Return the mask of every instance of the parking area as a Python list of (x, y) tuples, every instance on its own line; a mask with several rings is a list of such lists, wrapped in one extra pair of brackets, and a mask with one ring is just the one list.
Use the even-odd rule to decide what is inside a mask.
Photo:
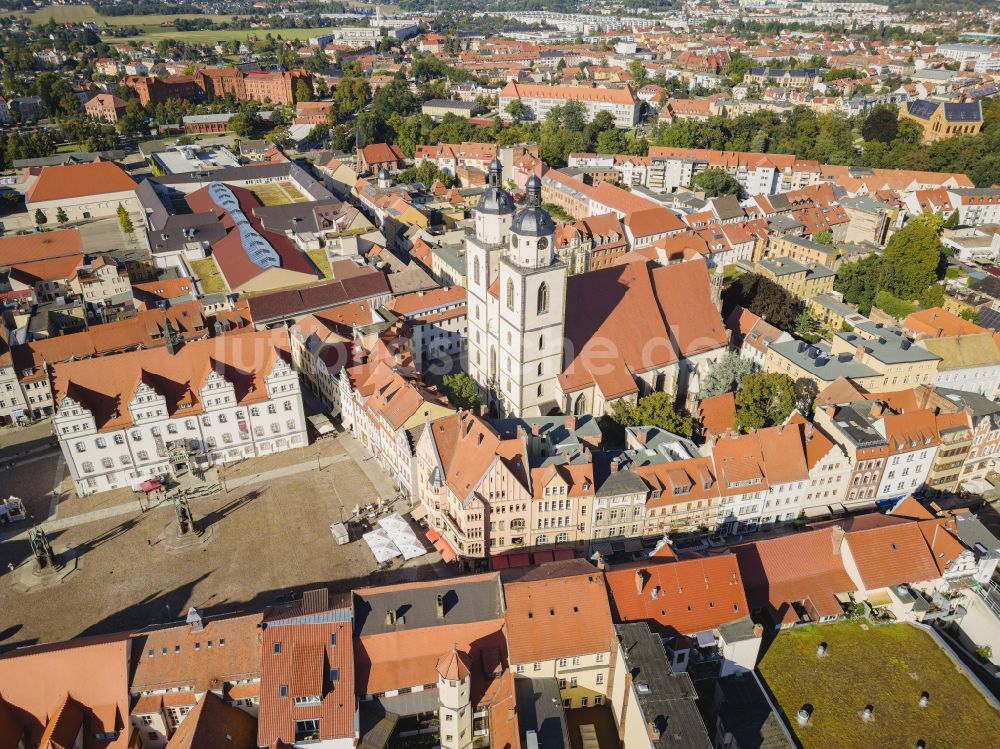
[[(40, 642), (50, 642), (80, 635), (113, 632), (181, 618), (191, 605), (212, 613), (257, 609), (318, 585), (344, 590), (363, 585), (435, 578), (453, 573), (427, 543), (429, 554), (381, 571), (356, 530), (352, 542), (338, 547), (329, 529), (330, 524), (349, 519), (355, 505), (365, 505), (379, 495), (366, 474), (374, 460), (363, 467), (342, 448), (341, 440), (352, 438), (341, 434), (304, 449), (234, 466), (221, 475), (229, 490), (190, 501), (191, 512), (210, 540), (179, 549), (168, 541), (176, 518), (172, 504), (162, 504), (142, 513), (135, 495), (128, 490), (87, 498), (64, 496), (54, 519), (43, 525), (53, 527), (60, 520), (68, 526), (48, 534), (57, 553), (69, 549), (78, 561), (77, 570), (57, 586), (23, 592), (13, 583), (30, 561), (30, 548), (23, 535), (0, 543), (0, 650)], [(38, 469), (35, 484), (22, 483), (26, 494), (51, 486), (52, 474)], [(33, 472), (3, 474), (1, 481), (28, 482)], [(113, 514), (94, 521), (83, 515), (99, 507)], [(19, 568), (14, 575), (8, 571), (11, 563)], [(278, 476), (260, 483), (256, 478)]]

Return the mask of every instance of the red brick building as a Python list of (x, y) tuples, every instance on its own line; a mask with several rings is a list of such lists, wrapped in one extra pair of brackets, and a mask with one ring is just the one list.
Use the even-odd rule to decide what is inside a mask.
[(121, 83), (137, 92), (141, 104), (145, 106), (150, 103), (160, 103), (172, 98), (192, 100), (196, 101), (201, 99), (203, 91), (196, 78), (189, 76), (178, 76), (159, 78), (144, 76), (126, 76)]
[(95, 96), (88, 100), (84, 106), (86, 114), (92, 118), (111, 123), (117, 123), (124, 113), (126, 106), (126, 102), (117, 96), (102, 93)]
[(238, 68), (231, 67), (208, 67), (198, 70), (195, 75), (200, 86), (208, 97), (224, 97), (231, 92), (238, 101), (246, 98), (246, 91), (243, 84), (244, 74)]
[(264, 71), (246, 73), (243, 82), (246, 99), (262, 102), (269, 101), (276, 104), (290, 105), (295, 103), (295, 89), (299, 80), (304, 80), (311, 89), (312, 85), (312, 75), (303, 69), (297, 69), (290, 71)]

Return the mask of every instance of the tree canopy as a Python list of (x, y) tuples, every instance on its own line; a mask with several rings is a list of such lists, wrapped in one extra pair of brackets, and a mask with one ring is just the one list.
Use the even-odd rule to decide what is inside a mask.
[(776, 425), (784, 422), (792, 412), (796, 404), (796, 397), (793, 379), (786, 374), (757, 372), (745, 376), (735, 398), (737, 428), (744, 432)]

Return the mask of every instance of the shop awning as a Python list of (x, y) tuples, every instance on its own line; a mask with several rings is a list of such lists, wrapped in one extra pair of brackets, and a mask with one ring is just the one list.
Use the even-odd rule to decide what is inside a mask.
[(442, 536), (437, 539), (434, 543), (434, 547), (440, 552), (443, 560), (447, 563), (455, 560), (458, 556), (458, 555), (447, 539)]
[(546, 562), (550, 562), (554, 561), (554, 557), (552, 551), (540, 551), (534, 553), (534, 564), (541, 564)]
[(414, 521), (418, 521), (422, 519), (427, 516), (427, 512), (421, 503), (419, 504), (410, 511), (410, 516)]
[(439, 539), (441, 538), (441, 534), (437, 531), (433, 529), (429, 529), (425, 534), (426, 539), (433, 544)]
[(531, 562), (529, 553), (518, 553), (509, 555), (509, 562), (511, 568), (530, 566)]
[(562, 549), (558, 549), (553, 552), (554, 560), (557, 561), (570, 560), (575, 558), (575, 553), (573, 549), (564, 548)]
[(141, 490), (146, 493), (162, 488), (162, 484), (158, 480), (152, 479), (148, 479), (150, 480), (143, 481), (140, 485)]
[(503, 555), (491, 557), (490, 561), (491, 569), (496, 570), (505, 569), (509, 568), (509, 559)]

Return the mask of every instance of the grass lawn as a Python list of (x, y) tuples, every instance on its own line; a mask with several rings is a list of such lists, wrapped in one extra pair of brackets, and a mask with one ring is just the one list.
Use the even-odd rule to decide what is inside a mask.
[(212, 257), (208, 257), (201, 259), (188, 261), (192, 271), (198, 279), (203, 294), (223, 292), (227, 289), (217, 265)]
[(726, 282), (731, 282), (743, 274), (734, 263), (723, 267), (723, 277)]
[(332, 27), (322, 28), (274, 28), (209, 30), (179, 31), (172, 25), (143, 33), (139, 36), (123, 37), (104, 37), (102, 40), (110, 44), (132, 41), (147, 41), (155, 43), (161, 39), (175, 39), (193, 43), (212, 43), (220, 41), (235, 40), (244, 41), (251, 37), (263, 38), (268, 34), (288, 40), (292, 39), (303, 40), (329, 33)]
[(323, 275), (324, 279), (332, 279), (332, 270), (325, 249), (307, 250), (307, 254), (312, 262)]
[[(801, 627), (779, 633), (757, 668), (803, 747), (828, 749), (866, 747), (913, 747), (920, 738), (929, 747), (972, 748), (996, 745), (1000, 732), (1000, 715), (927, 633), (904, 623), (862, 629), (859, 623), (843, 622)], [(798, 725), (794, 716), (805, 703), (814, 707), (810, 721), (804, 728)], [(865, 724), (859, 716), (867, 705), (873, 705), (873, 721)], [(815, 651), (819, 642), (827, 643), (827, 656), (818, 659)], [(924, 709), (917, 704), (923, 691), (929, 692), (929, 705)]]

